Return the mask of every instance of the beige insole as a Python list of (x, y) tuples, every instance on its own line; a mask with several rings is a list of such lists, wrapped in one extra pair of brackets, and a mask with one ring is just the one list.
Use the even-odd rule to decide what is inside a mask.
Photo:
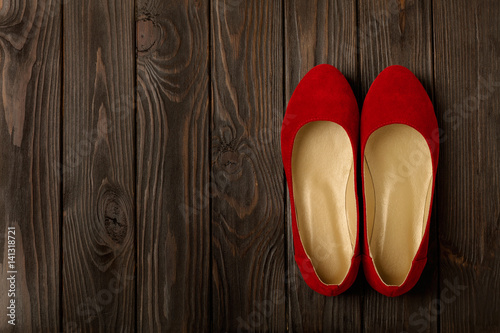
[(420, 245), (425, 229), (429, 211), (432, 187), (432, 162), (429, 148), (423, 136), (417, 131), (411, 127), (403, 124), (393, 124), (382, 127), (371, 134), (367, 142), (364, 153), (364, 179), (367, 221), (367, 234), (370, 252), (375, 267), (380, 277), (385, 284), (399, 286), (404, 282), (410, 270), (412, 261)]
[(327, 121), (316, 121), (304, 125), (298, 132), (295, 138), (292, 155), (292, 168), (293, 190), (299, 234), (306, 253), (310, 259), (320, 280), (326, 284), (339, 284), (343, 281), (349, 270), (356, 240), (357, 220), (354, 180), (353, 153), (350, 140), (344, 129), (338, 124)]

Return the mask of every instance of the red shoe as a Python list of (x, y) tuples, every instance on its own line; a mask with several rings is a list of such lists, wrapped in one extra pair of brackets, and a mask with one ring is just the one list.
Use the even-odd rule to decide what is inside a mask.
[(361, 127), (360, 131), (362, 164), (361, 173), (363, 184), (364, 212), (364, 232), (363, 267), (367, 280), (374, 289), (387, 296), (397, 296), (407, 292), (416, 284), (426, 263), (427, 255), (430, 216), (436, 171), (438, 162), (439, 136), (437, 120), (430, 100), (425, 90), (417, 78), (407, 69), (401, 66), (390, 66), (380, 73), (371, 86), (365, 99), (361, 117)]
[(295, 259), (305, 281), (312, 289), (326, 296), (338, 295), (351, 286), (355, 279), (360, 263), (360, 254), (358, 240), (358, 217), (356, 186), (356, 164), (359, 128), (359, 113), (355, 97), (346, 79), (337, 69), (329, 65), (319, 65), (311, 70), (301, 81), (290, 99), (283, 122), (281, 133), (281, 145), (282, 157), (290, 194)]

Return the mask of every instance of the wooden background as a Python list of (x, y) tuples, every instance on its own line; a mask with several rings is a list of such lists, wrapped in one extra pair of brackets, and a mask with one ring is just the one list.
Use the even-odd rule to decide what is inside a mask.
[[(0, 4), (0, 259), (0, 332), (232, 332), (237, 331), (346, 332), (500, 332), (500, 230), (500, 2), (495, 0), (356, 0), (2, 0)], [(287, 101), (302, 76), (316, 64), (331, 63), (345, 74), (361, 104), (372, 81), (386, 66), (400, 63), (418, 75), (433, 101), (442, 135), (428, 264), (417, 286), (406, 295), (390, 299), (369, 288), (361, 271), (356, 282), (346, 293), (332, 299), (319, 295), (305, 285), (294, 262), (288, 201), (280, 154), (280, 127)], [(7, 325), (7, 227), (16, 227), (17, 326)]]

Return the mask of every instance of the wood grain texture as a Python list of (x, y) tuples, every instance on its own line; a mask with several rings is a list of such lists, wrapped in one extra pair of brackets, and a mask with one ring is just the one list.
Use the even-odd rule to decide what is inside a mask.
[[(0, 332), (59, 331), (60, 309), (59, 297), (60, 289), (60, 201), (61, 189), (58, 172), (60, 156), (61, 68), (61, 12), (57, 1), (1, 1), (0, 3), (0, 170), (0, 279), (0, 302), (2, 309), (0, 320)], [(7, 280), (9, 270), (16, 270), (16, 317), (15, 326), (9, 325), (6, 308), (10, 299), (7, 294), (8, 287)], [(7, 253), (7, 227), (15, 227), (16, 249), (15, 269), (8, 268)]]
[[(0, 0), (0, 307), (7, 305), (7, 227), (16, 227), (16, 326), (9, 325), (5, 313), (0, 313), (0, 332), (331, 332), (499, 332), (500, 270), (499, 254), (500, 189), (500, 3), (494, 0), (445, 2), (434, 0), (195, 0), (173, 1), (151, 0)], [(434, 103), (442, 135), (427, 267), (414, 289), (402, 296), (388, 299), (370, 288), (361, 272), (351, 289), (336, 297), (324, 297), (307, 287), (295, 263), (288, 198), (280, 153), (280, 130), (285, 107), (299, 81), (314, 65), (331, 63), (347, 77), (360, 104), (376, 76), (392, 63), (408, 67), (420, 79)]]
[(211, 177), (214, 184), (212, 206), (213, 310), (213, 331), (285, 331), (284, 240), (284, 196), (282, 166), (280, 162), (279, 133), (283, 113), (282, 38), (282, 0), (218, 0), (212, 2), (211, 10), (212, 80), (212, 109)]
[[(290, 0), (285, 2), (285, 25), (286, 59), (285, 71), (286, 83), (285, 89), (287, 102), (302, 77), (315, 65), (326, 63), (333, 65), (343, 73), (356, 91), (358, 76), (356, 24), (356, 3), (352, 1), (317, 0), (313, 1)], [(362, 326), (361, 317), (362, 283), (360, 279), (345, 293), (337, 297), (326, 297), (315, 292), (306, 285), (294, 260), (294, 252), (289, 201), (287, 192), (287, 254), (288, 272), (287, 276), (288, 296), (288, 323), (290, 331), (297, 332), (359, 332)]]
[[(404, 66), (411, 70), (423, 84), (432, 100), (433, 95), (432, 22), (431, 1), (389, 1), (359, 0), (359, 53), (361, 72), (361, 92), (364, 97), (375, 77), (387, 66), (396, 64)], [(366, 284), (363, 306), (363, 325), (366, 332), (377, 330), (386, 332), (417, 331), (436, 332), (438, 325), (438, 317), (431, 305), (432, 301), (437, 298), (438, 282), (437, 270), (438, 260), (437, 238), (436, 236), (438, 220), (434, 209), (431, 221), (430, 241), (427, 265), (417, 285), (409, 292), (401, 297), (389, 298), (378, 293)], [(435, 196), (439, 195), (439, 190), (436, 190)]]
[(440, 153), (439, 205), (439, 239), (441, 252), (440, 267), (441, 308), (440, 321), (442, 332), (468, 331), (489, 332), (498, 332), (500, 325), (498, 310), (500, 306), (500, 261), (499, 231), (500, 215), (500, 84), (500, 3), (496, 1), (457, 1), (450, 3), (433, 2), (435, 59), (435, 79), (436, 103), (440, 125), (443, 131)]
[(208, 48), (209, 38), (209, 11), (207, 2), (189, 1), (177, 2), (139, 0), (137, 6), (137, 82), (138, 86), (137, 143), (137, 191), (138, 227), (137, 237), (138, 275), (138, 329), (143, 332), (208, 332), (210, 323), (210, 227), (209, 130), (210, 122)]
[(135, 329), (135, 240), (135, 143), (134, 86), (135, 76), (134, 45), (134, 1), (111, 0), (107, 1), (91, 0), (87, 1), (68, 1), (63, 5), (64, 39), (64, 95), (63, 180), (63, 330), (68, 331), (88, 331), (129, 332)]

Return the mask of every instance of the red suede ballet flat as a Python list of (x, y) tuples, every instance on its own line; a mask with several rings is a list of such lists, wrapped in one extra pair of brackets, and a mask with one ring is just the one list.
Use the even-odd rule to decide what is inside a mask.
[(401, 66), (390, 66), (380, 73), (369, 89), (362, 108), (360, 133), (362, 162), (361, 170), (364, 204), (364, 224), (363, 267), (367, 281), (377, 291), (387, 296), (397, 296), (407, 292), (416, 284), (426, 263), (429, 233), (429, 226), (436, 172), (438, 162), (439, 134), (437, 121), (432, 104), (425, 90), (417, 78), (407, 69)]
[(346, 79), (337, 69), (329, 65), (319, 65), (306, 74), (295, 90), (289, 102), (283, 122), (281, 133), (281, 152), (290, 195), (294, 249), (296, 262), (306, 283), (314, 290), (326, 296), (338, 295), (351, 286), (355, 279), (360, 263), (360, 254), (358, 238), (358, 217), (356, 186), (356, 163), (359, 128), (359, 112), (354, 95)]

